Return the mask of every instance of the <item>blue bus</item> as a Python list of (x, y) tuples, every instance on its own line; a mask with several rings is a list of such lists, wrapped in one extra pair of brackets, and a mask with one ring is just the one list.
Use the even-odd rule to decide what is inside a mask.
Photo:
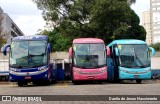
[(152, 47), (148, 47), (148, 46), (145, 42), (141, 40), (131, 39), (123, 39), (121, 40), (115, 40), (110, 43), (107, 47), (110, 48), (110, 56), (107, 56), (108, 74), (108, 80), (116, 81), (129, 80), (136, 80), (137, 83), (141, 83), (142, 79), (143, 80), (151, 79), (151, 66), (150, 53), (151, 51), (153, 56), (155, 53), (154, 49)]
[(43, 35), (36, 35), (34, 36), (21, 36), (15, 37), (11, 40), (11, 44), (4, 47), (3, 52), (4, 56), (5, 55), (7, 54), (7, 50), (8, 46), (10, 48), (9, 55), (9, 80), (12, 82), (18, 82), (18, 86), (28, 85), (28, 82), (39, 83), (39, 81), (51, 82), (52, 80), (56, 79), (56, 76), (54, 72), (53, 65), (54, 64), (50, 63), (50, 56), (51, 46), (48, 40), (48, 37)]

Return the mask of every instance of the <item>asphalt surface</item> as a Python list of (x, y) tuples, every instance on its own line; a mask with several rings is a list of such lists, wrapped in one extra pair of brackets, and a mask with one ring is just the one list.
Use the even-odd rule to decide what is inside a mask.
[[(0, 95), (41, 95), (39, 96), (46, 95), (73, 95), (77, 96), (81, 95), (85, 96), (86, 95), (97, 95), (99, 96), (104, 95), (108, 95), (112, 97), (112, 95), (136, 95), (160, 95), (160, 81), (158, 80), (150, 80), (146, 81), (142, 81), (142, 83), (137, 85), (135, 81), (125, 81), (121, 83), (114, 83), (104, 82), (101, 84), (91, 83), (93, 82), (86, 83), (82, 83), (78, 85), (74, 85), (69, 81), (65, 81), (48, 85), (39, 85), (39, 86), (31, 84), (27, 86), (22, 87), (18, 87), (16, 84), (16, 83), (1, 84), (0, 87)], [(127, 103), (142, 103), (146, 104), (150, 103), (155, 104), (155, 103), (159, 104), (160, 102), (158, 101), (43, 101), (41, 102), (33, 102), (31, 103), (53, 104), (53, 103), (60, 104), (64, 103), (65, 104), (71, 104), (69, 103), (75, 104), (73, 103), (81, 104), (86, 103), (95, 104), (99, 103), (100, 104), (106, 104), (111, 103), (109, 104), (118, 103), (122, 104)], [(19, 104), (23, 103), (29, 104), (29, 102), (13, 102), (15, 103), (19, 103)], [(11, 102), (1, 102), (5, 104)]]
[[(3, 81), (0, 81), (0, 95), (21, 95), (19, 96), (28, 95), (40, 95), (38, 96), (47, 95), (66, 95), (61, 97), (63, 98), (61, 99), (63, 100), (55, 101), (50, 101), (26, 102), (27, 101), (23, 102), (21, 101), (7, 102), (1, 101), (0, 104), (160, 104), (160, 101), (112, 101), (97, 101), (96, 97), (94, 101), (62, 101), (64, 100), (63, 97), (64, 97), (68, 95), (73, 95), (79, 97), (80, 95), (84, 96), (89, 95), (97, 95), (97, 97), (104, 95), (107, 95), (113, 97), (112, 95), (116, 95), (117, 97), (121, 95), (127, 96), (130, 97), (130, 95), (136, 95), (134, 96), (145, 95), (155, 95), (153, 96), (159, 95), (158, 97), (160, 100), (160, 80), (152, 80), (142, 81), (142, 83), (140, 84), (138, 84), (134, 81), (129, 81), (131, 80), (128, 81), (124, 81), (121, 83), (115, 83), (103, 82), (102, 84), (92, 83), (93, 82), (82, 83), (78, 85), (74, 85), (69, 81), (63, 81), (49, 85), (40, 85), (38, 86), (31, 83), (27, 86), (22, 87), (18, 87), (16, 83), (7, 82)], [(152, 57), (151, 60), (151, 68), (156, 70), (159, 69), (160, 69), (160, 57)], [(54, 97), (56, 96), (52, 96), (50, 97)], [(106, 99), (108, 99), (107, 96)]]

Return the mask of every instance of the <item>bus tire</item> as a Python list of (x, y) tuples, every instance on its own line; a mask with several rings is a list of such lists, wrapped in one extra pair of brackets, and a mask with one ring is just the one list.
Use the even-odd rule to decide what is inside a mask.
[(75, 85), (78, 85), (79, 84), (78, 81), (73, 81), (72, 79), (72, 83)]
[(98, 84), (102, 84), (102, 81), (98, 81)]
[(137, 79), (136, 81), (139, 85), (142, 81), (141, 79)]
[(23, 82), (18, 82), (18, 86), (21, 87), (23, 87), (24, 83), (23, 85)]
[(18, 82), (18, 86), (20, 87), (24, 87), (23, 86), (28, 84), (28, 82)]

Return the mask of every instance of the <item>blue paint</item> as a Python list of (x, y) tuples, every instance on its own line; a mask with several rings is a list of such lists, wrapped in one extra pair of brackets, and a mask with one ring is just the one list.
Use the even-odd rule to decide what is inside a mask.
[[(119, 65), (119, 79), (145, 79), (151, 79), (151, 67), (143, 68), (130, 68), (120, 67)], [(135, 77), (135, 75), (138, 75), (138, 77), (136, 78)]]
[[(150, 65), (149, 67), (141, 68), (143, 67), (137, 67), (137, 68), (135, 67), (131, 68), (133, 67), (128, 68), (126, 67), (122, 67), (120, 66), (119, 55), (120, 55), (119, 50), (117, 45), (147, 45), (145, 41), (133, 39), (122, 39), (118, 40), (115, 40), (106, 46), (110, 48), (111, 52), (111, 56), (107, 57), (107, 61), (108, 75), (108, 80), (113, 80), (117, 79), (126, 80), (140, 79), (144, 80), (151, 79), (152, 74), (151, 69)], [(155, 53), (153, 48), (152, 47), (148, 47), (148, 52), (150, 48), (150, 51), (151, 49), (153, 56), (154, 54)]]
[(9, 44), (4, 47), (3, 48), (3, 53), (6, 57), (7, 53), (7, 48), (11, 47), (10, 46)]
[(64, 80), (64, 69), (57, 69), (57, 79), (60, 80)]
[[(29, 63), (28, 64), (28, 66), (20, 66), (20, 64), (17, 64), (18, 66), (16, 67), (9, 67), (9, 71), (10, 71), (9, 73), (10, 81), (14, 82), (25, 81), (32, 82), (32, 81), (49, 80), (56, 80), (57, 78), (57, 73), (56, 69), (53, 69), (53, 63), (49, 63), (50, 55), (49, 55), (51, 51), (51, 47), (50, 43), (47, 43), (47, 44), (45, 47), (41, 47), (47, 50), (42, 54), (46, 54), (47, 58), (46, 64), (42, 63), (45, 65), (36, 66), (36, 64), (30, 65), (29, 64)], [(12, 42), (19, 41), (44, 41), (48, 42), (48, 37), (44, 35), (36, 35), (32, 36), (22, 36), (14, 37), (12, 40)], [(12, 46), (11, 48), (9, 44), (8, 46), (4, 47), (4, 52), (3, 50), (4, 55), (6, 55), (6, 51), (9, 46), (12, 50)], [(28, 62), (29, 62), (33, 62), (31, 61), (33, 60), (29, 58), (31, 57), (35, 57), (33, 53), (32, 56), (27, 56), (28, 58)], [(24, 79), (27, 77), (31, 77), (31, 79)], [(43, 59), (46, 56), (44, 55)], [(16, 66), (16, 63), (14, 65)], [(12, 55), (14, 55), (13, 53)], [(29, 50), (28, 51), (29, 53)]]
[(43, 35), (35, 35), (31, 36), (21, 36), (15, 37), (11, 40), (13, 41), (18, 40), (47, 40), (49, 38), (47, 36)]
[(141, 40), (131, 39), (122, 39), (120, 40), (115, 40), (111, 42), (111, 43), (107, 45), (109, 47), (115, 44), (146, 44), (146, 42)]
[(24, 78), (28, 76), (18, 76), (10, 73), (10, 75), (9, 73), (10, 79), (8, 79), (12, 82), (25, 81), (37, 81), (44, 80), (48, 80), (48, 76), (44, 76), (49, 74), (46, 72), (48, 71), (45, 72), (40, 74), (34, 75), (28, 75), (32, 78), (27, 80), (27, 79)]

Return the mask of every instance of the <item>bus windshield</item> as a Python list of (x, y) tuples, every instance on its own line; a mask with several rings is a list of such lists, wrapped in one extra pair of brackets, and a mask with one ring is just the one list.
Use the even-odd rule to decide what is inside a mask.
[(106, 60), (105, 45), (103, 44), (92, 44), (88, 43), (90, 44), (73, 44), (73, 51), (74, 55), (73, 60), (74, 66), (81, 68), (95, 68), (105, 66), (106, 62), (105, 58)]
[(135, 68), (139, 67), (143, 68), (151, 66), (150, 65), (150, 57), (148, 49), (148, 46), (144, 44), (142, 45), (138, 45), (139, 44), (135, 45), (118, 45), (119, 52), (120, 54), (119, 58), (120, 64), (122, 67)]
[(37, 41), (14, 41), (11, 43), (10, 58), (10, 67), (18, 68), (29, 67), (33, 67), (42, 66), (47, 64), (47, 56), (46, 49), (47, 41), (43, 40), (39, 41), (35, 40)]

